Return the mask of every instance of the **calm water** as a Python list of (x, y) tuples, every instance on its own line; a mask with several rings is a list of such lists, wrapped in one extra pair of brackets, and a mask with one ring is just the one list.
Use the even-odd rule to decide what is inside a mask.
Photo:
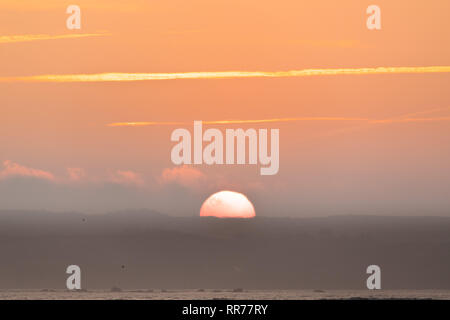
[(261, 299), (304, 300), (327, 299), (356, 299), (360, 298), (365, 299), (441, 299), (450, 300), (450, 290), (379, 290), (375, 291), (363, 290), (295, 290), (250, 290), (242, 292), (233, 292), (229, 290), (218, 291), (208, 290), (203, 291), (193, 290), (169, 290), (165, 292), (158, 290), (151, 291), (147, 290), (134, 290), (118, 292), (103, 291), (71, 292), (60, 290), (51, 291), (47, 290), (42, 291), (36, 290), (4, 290), (0, 292), (0, 300), (11, 299), (43, 299), (47, 300), (62, 299), (86, 299), (90, 300), (101, 299), (113, 300), (118, 299), (143, 300), (175, 300), (184, 299), (188, 300), (207, 299), (240, 299), (244, 300)]

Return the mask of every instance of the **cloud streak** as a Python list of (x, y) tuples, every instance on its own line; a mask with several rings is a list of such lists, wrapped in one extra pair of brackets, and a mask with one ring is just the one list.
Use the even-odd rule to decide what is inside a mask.
[(423, 122), (431, 122), (446, 121), (450, 121), (450, 117), (431, 117), (429, 118), (409, 118), (397, 119), (393, 119), (375, 120), (370, 122), (373, 123), (407, 123), (414, 122), (412, 123)]
[[(203, 124), (248, 124), (273, 123), (307, 121), (347, 121), (364, 122), (370, 124), (402, 123), (409, 123), (446, 121), (450, 121), (450, 116), (441, 116), (443, 117), (415, 118), (408, 117), (400, 118), (377, 119), (363, 118), (337, 117), (308, 117), (286, 118), (259, 119), (253, 120), (224, 120), (202, 121)], [(157, 126), (190, 125), (192, 122), (170, 122), (172, 121), (163, 122), (154, 121), (148, 122), (144, 121), (142, 122), (119, 122), (106, 124), (110, 127), (134, 127)]]
[(423, 67), (387, 67), (365, 68), (348, 68), (326, 69), (309, 69), (285, 71), (230, 71), (208, 72), (192, 72), (170, 73), (109, 73), (87, 74), (67, 74), (39, 75), (15, 77), (0, 77), (0, 82), (122, 82), (139, 81), (162, 80), (195, 79), (227, 79), (250, 78), (277, 78), (300, 77), (328, 76), (347, 75), (370, 75), (393, 74), (420, 74), (443, 73), (450, 73), (450, 66), (427, 66)]
[(0, 36), (0, 44), (13, 43), (26, 42), (37, 41), (48, 40), (71, 39), (77, 38), (96, 37), (105, 36), (109, 34), (103, 33), (85, 33), (83, 34), (66, 34), (60, 35), (38, 34), (18, 35)]
[(129, 170), (116, 170), (108, 172), (107, 176), (88, 176), (83, 168), (73, 167), (66, 168), (67, 176), (56, 176), (51, 172), (22, 165), (9, 160), (3, 160), (3, 170), (0, 163), (0, 181), (18, 177), (39, 179), (49, 181), (55, 184), (64, 184), (81, 183), (81, 182), (93, 184), (100, 184), (111, 183), (126, 186), (131, 186), (144, 187), (146, 183), (139, 173)]
[(399, 123), (411, 123), (430, 122), (449, 121), (450, 117), (446, 116), (423, 117), (419, 118), (414, 116), (416, 116), (450, 110), (450, 107), (442, 107), (433, 109), (414, 112), (401, 115), (400, 116), (383, 119), (369, 121), (361, 125), (354, 127), (349, 127), (337, 130), (334, 130), (325, 134), (325, 136), (334, 136), (338, 134), (348, 133), (357, 131), (363, 129), (378, 125), (386, 124)]
[(164, 169), (158, 181), (162, 184), (170, 184), (175, 183), (187, 188), (201, 189), (202, 186), (206, 185), (207, 181), (207, 177), (204, 173), (197, 169), (190, 166), (184, 165), (179, 167), (169, 168)]
[[(247, 124), (270, 123), (288, 122), (305, 121), (370, 121), (366, 118), (357, 118), (335, 117), (297, 117), (295, 118), (279, 118), (265, 119), (243, 120), (222, 120), (202, 121), (203, 124)], [(162, 126), (185, 125), (193, 123), (189, 122), (157, 121), (145, 121), (141, 122), (122, 122), (110, 123), (106, 126), (115, 127), (131, 127), (154, 126)]]
[(3, 170), (0, 171), (0, 179), (6, 179), (12, 177), (28, 177), (47, 180), (50, 181), (55, 181), (55, 177), (52, 173), (42, 170), (24, 166), (6, 159), (3, 163)]
[(111, 174), (110, 177), (109, 181), (117, 184), (126, 185), (142, 186), (146, 183), (144, 181), (140, 176), (140, 175), (130, 170), (118, 170)]

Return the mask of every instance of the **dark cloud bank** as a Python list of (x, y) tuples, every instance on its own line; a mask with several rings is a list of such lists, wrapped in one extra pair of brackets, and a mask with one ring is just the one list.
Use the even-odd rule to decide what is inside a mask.
[(149, 211), (129, 211), (99, 215), (86, 215), (78, 213), (61, 213), (10, 211), (1, 211), (0, 216), (0, 288), (64, 288), (66, 279), (65, 269), (68, 265), (77, 264), (82, 268), (82, 286), (88, 289), (110, 288), (115, 285), (124, 288), (243, 288), (254, 289), (364, 289), (367, 276), (365, 272), (368, 265), (378, 264), (382, 271), (382, 288), (387, 289), (450, 289), (450, 217), (405, 217), (349, 216), (314, 218), (271, 218), (259, 217), (249, 220), (231, 220), (191, 217), (172, 217)]

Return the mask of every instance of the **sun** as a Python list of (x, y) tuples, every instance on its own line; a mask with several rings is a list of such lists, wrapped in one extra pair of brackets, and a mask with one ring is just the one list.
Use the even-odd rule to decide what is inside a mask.
[(200, 216), (203, 217), (209, 216), (221, 218), (251, 218), (255, 217), (255, 210), (253, 205), (246, 196), (240, 193), (231, 191), (220, 191), (210, 196), (203, 204), (200, 210)]

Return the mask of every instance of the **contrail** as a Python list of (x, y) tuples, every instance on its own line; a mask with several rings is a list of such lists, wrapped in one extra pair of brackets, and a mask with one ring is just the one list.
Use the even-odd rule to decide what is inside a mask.
[[(357, 118), (335, 117), (308, 117), (286, 118), (259, 119), (253, 120), (224, 120), (202, 121), (203, 124), (247, 124), (272, 123), (306, 121), (349, 121), (364, 122), (370, 124), (397, 123), (420, 122), (450, 121), (450, 117), (443, 116), (445, 117), (413, 118), (409, 117), (381, 119)], [(106, 124), (110, 127), (133, 127), (156, 126), (188, 125), (192, 123), (186, 121), (182, 122), (164, 121), (143, 121), (141, 122), (118, 122)], [(359, 126), (355, 129), (361, 128)]]
[[(224, 120), (202, 121), (203, 124), (254, 124), (263, 123), (284, 122), (307, 121), (368, 121), (371, 119), (363, 118), (355, 118), (333, 117), (299, 117), (295, 118), (277, 118), (267, 119), (245, 120)], [(133, 127), (148, 126), (158, 126), (187, 125), (193, 122), (175, 122), (153, 121), (151, 122), (119, 122), (107, 124), (107, 126), (114, 127), (120, 127), (129, 126)]]
[(450, 66), (426, 66), (424, 67), (387, 67), (365, 68), (314, 69), (309, 69), (285, 71), (230, 71), (208, 72), (191, 72), (169, 73), (109, 73), (87, 74), (65, 74), (41, 75), (10, 77), (0, 77), (0, 82), (116, 82), (139, 81), (162, 80), (191, 79), (226, 79), (249, 78), (276, 78), (299, 77), (329, 76), (342, 75), (369, 75), (392, 74), (420, 74), (443, 73), (450, 73)]
[(396, 119), (376, 120), (370, 122), (373, 123), (395, 123), (414, 122), (428, 122), (445, 121), (449, 121), (450, 119), (450, 117), (434, 117), (432, 118), (410, 118)]
[(401, 123), (409, 123), (413, 122), (417, 123), (422, 122), (427, 122), (446, 121), (450, 120), (450, 117), (444, 116), (439, 117), (417, 118), (412, 118), (415, 116), (433, 113), (450, 110), (450, 107), (442, 107), (433, 109), (420, 111), (409, 113), (394, 117), (376, 120), (371, 120), (371, 121), (358, 126), (345, 128), (331, 131), (323, 135), (327, 137), (345, 133), (353, 132), (364, 129), (374, 126), (382, 124)]
[(58, 35), (40, 34), (18, 35), (0, 36), (0, 44), (5, 43), (30, 42), (31, 41), (48, 40), (69, 39), (73, 38), (96, 37), (109, 35), (105, 33), (85, 33), (83, 34), (70, 34)]

